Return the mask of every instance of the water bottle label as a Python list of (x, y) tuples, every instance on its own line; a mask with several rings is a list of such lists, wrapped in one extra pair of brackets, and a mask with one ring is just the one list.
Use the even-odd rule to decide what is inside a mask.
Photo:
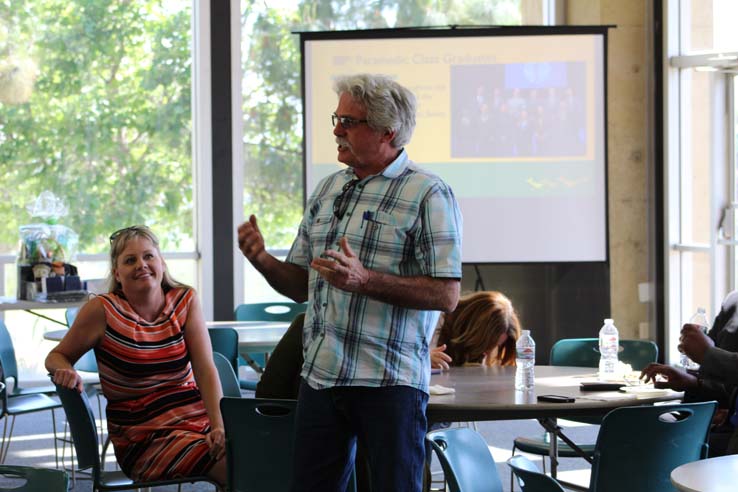
[(530, 359), (535, 357), (535, 350), (531, 347), (527, 347), (523, 348), (519, 348), (516, 350), (517, 354), (517, 358), (524, 359)]

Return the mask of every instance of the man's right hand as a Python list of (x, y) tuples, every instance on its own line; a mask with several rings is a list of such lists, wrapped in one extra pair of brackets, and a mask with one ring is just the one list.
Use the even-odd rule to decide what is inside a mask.
[(251, 215), (248, 221), (241, 224), (238, 228), (238, 244), (239, 248), (246, 258), (252, 263), (259, 263), (259, 256), (266, 253), (265, 245), (263, 237), (258, 226), (256, 217)]

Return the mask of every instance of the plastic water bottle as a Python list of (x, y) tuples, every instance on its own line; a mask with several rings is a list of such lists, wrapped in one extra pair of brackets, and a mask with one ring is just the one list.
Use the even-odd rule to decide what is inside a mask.
[(599, 349), (600, 353), (599, 370), (599, 378), (602, 380), (611, 380), (617, 378), (618, 355), (619, 345), (619, 336), (617, 328), (615, 327), (613, 319), (604, 319), (604, 324), (599, 332)]
[[(689, 321), (689, 323), (699, 326), (704, 333), (707, 333), (708, 327), (708, 322), (705, 309), (701, 307), (698, 307), (696, 312), (692, 316)], [(680, 365), (686, 369), (692, 369), (694, 370), (699, 369), (699, 364), (693, 362), (685, 353), (680, 353)]]
[(522, 336), (516, 341), (516, 363), (515, 386), (515, 390), (529, 390), (533, 389), (535, 382), (534, 370), (535, 362), (535, 343), (530, 334), (530, 330), (522, 330)]

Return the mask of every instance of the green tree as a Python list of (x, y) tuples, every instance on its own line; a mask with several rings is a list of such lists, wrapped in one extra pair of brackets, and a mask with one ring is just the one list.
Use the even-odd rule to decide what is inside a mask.
[(108, 235), (115, 229), (135, 223), (149, 223), (161, 234), (166, 249), (172, 249), (192, 235), (192, 184), (190, 82), (191, 9), (188, 2), (166, 2), (162, 0), (115, 1), (85, 0), (0, 0), (0, 41), (0, 67), (28, 59), (38, 68), (28, 101), (0, 104), (0, 212), (5, 224), (0, 230), (0, 251), (15, 252), (18, 243), (18, 226), (32, 221), (24, 206), (43, 190), (50, 190), (65, 201), (71, 213), (60, 221), (80, 234), (80, 250), (87, 252), (104, 252)]
[(300, 78), (300, 52), (298, 31), (370, 29), (393, 27), (416, 27), (454, 24), (467, 25), (520, 24), (519, 0), (369, 0), (303, 0), (290, 11), (265, 7), (263, 2), (244, 1), (241, 20), (244, 82), (243, 86), (244, 144), (244, 215), (257, 214), (269, 248), (286, 248), (290, 246), (302, 214), (303, 196), (302, 139), (302, 108)]
[[(60, 221), (79, 233), (81, 252), (104, 252), (110, 231), (140, 222), (153, 226), (162, 237), (164, 249), (193, 249), (193, 186), (191, 144), (191, 2), (183, 0), (0, 0), (0, 216), (5, 224), (0, 230), (0, 254), (17, 252), (19, 226), (33, 221), (24, 207), (43, 190), (50, 190), (65, 201), (71, 213)], [(288, 247), (302, 212), (303, 196), (302, 161), (302, 104), (300, 96), (299, 40), (291, 31), (375, 28), (436, 25), (518, 23), (519, 0), (304, 0), (288, 10), (267, 7), (268, 2), (243, 0), (242, 16), (244, 89), (243, 93), (245, 177), (244, 211), (258, 214), (270, 247)], [(15, 98), (4, 97), (10, 86), (19, 85), (29, 90), (14, 91)]]

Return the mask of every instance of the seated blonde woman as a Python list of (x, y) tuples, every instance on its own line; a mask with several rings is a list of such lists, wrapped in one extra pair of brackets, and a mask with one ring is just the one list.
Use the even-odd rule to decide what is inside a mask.
[(477, 364), (489, 366), (498, 365), (515, 365), (515, 344), (520, 335), (520, 323), (510, 300), (502, 293), (495, 291), (482, 291), (463, 296), (453, 312), (443, 315), (435, 334), (436, 347), (431, 350), (431, 364), (433, 368), (446, 370), (451, 366), (459, 366)]

